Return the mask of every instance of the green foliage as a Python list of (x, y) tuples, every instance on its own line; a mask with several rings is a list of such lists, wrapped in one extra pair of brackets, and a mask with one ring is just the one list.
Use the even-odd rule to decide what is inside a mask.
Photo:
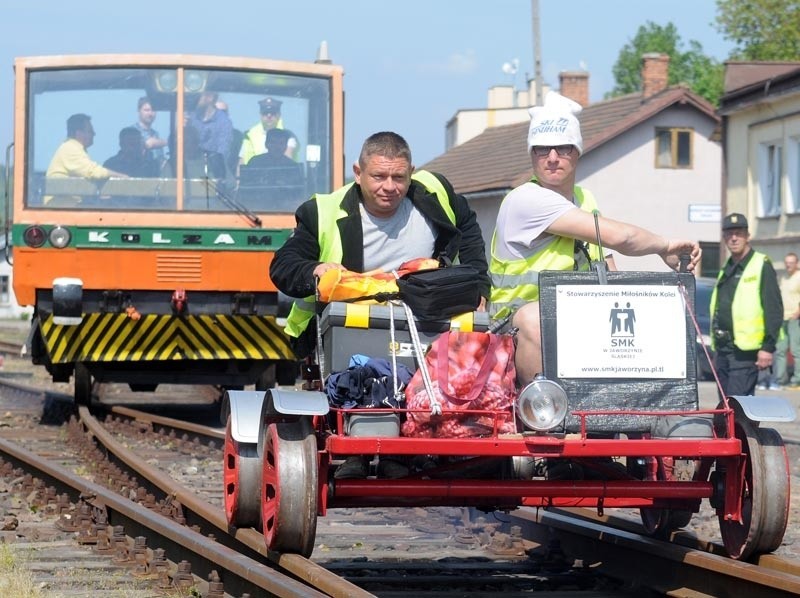
[(728, 40), (736, 44), (731, 58), (746, 61), (800, 61), (800, 3), (796, 0), (717, 0), (717, 30)]
[(640, 92), (642, 88), (641, 72), (643, 55), (649, 53), (663, 53), (670, 56), (668, 75), (668, 85), (684, 84), (716, 106), (722, 93), (724, 70), (723, 65), (713, 58), (705, 55), (700, 43), (693, 40), (688, 43), (689, 50), (681, 51), (682, 42), (674, 24), (669, 23), (664, 27), (649, 21), (641, 26), (632, 40), (623, 47), (612, 70), (616, 84), (614, 88), (606, 97), (611, 97)]

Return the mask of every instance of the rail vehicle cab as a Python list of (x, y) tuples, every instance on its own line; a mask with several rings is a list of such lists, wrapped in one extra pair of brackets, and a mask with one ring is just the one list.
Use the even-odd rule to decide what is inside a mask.
[[(35, 307), (29, 346), (33, 361), (46, 367), (56, 382), (75, 378), (76, 399), (87, 402), (94, 382), (126, 382), (134, 389), (151, 390), (161, 383), (210, 384), (232, 389), (254, 384), (261, 389), (295, 381), (296, 360), (278, 317), (278, 293), (268, 276), (271, 257), (293, 230), (295, 207), (316, 192), (327, 192), (343, 184), (343, 69), (328, 62), (311, 63), (188, 55), (90, 55), (20, 58), (15, 61), (15, 140), (8, 150), (8, 163), (13, 165), (13, 199), (11, 180), (6, 187), (9, 231), (13, 246), (13, 285), (19, 303)], [(270, 157), (266, 141), (268, 129), (282, 129), (285, 150)]]
[[(224, 463), (225, 507), (230, 525), (260, 527), (269, 549), (308, 555), (313, 551), (317, 518), (333, 507), (396, 506), (458, 506), (500, 511), (528, 507), (584, 506), (602, 510), (615, 507), (639, 508), (644, 532), (658, 536), (687, 525), (705, 499), (717, 512), (723, 544), (732, 558), (743, 559), (778, 548), (788, 522), (789, 472), (782, 440), (768, 422), (792, 421), (796, 415), (789, 403), (773, 397), (727, 397), (713, 408), (699, 406), (695, 362), (695, 328), (689, 312), (694, 302), (694, 277), (690, 274), (630, 272), (609, 272), (603, 284), (590, 272), (542, 272), (539, 279), (544, 375), (518, 392), (509, 410), (478, 411), (484, 418), (512, 418), (514, 429), (456, 437), (442, 432), (424, 437), (400, 434), (388, 415), (404, 422), (412, 413), (407, 403), (396, 409), (348, 409), (332, 403), (324, 391), (278, 388), (262, 393), (252, 391), (228, 392), (232, 413), (227, 425)], [(403, 357), (402, 319), (386, 328), (379, 313), (385, 306), (361, 306), (361, 317), (347, 319), (347, 305), (329, 304), (322, 316), (322, 346), (317, 348), (324, 374), (345, 366), (347, 355), (367, 351)], [(350, 455), (397, 456), (426, 463), (398, 480), (371, 475), (357, 479), (337, 479), (333, 473), (338, 463)], [(453, 323), (445, 321), (425, 333), (430, 340)], [(432, 417), (459, 417), (464, 411), (446, 411)], [(381, 425), (361, 427), (362, 419), (375, 418)], [(485, 314), (474, 313), (470, 319), (478, 322)]]

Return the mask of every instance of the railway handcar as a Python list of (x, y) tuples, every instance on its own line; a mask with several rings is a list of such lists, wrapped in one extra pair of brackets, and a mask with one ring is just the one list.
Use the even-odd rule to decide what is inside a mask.
[[(316, 390), (232, 391), (224, 457), (225, 507), (230, 525), (260, 527), (270, 550), (309, 554), (313, 551), (317, 518), (333, 507), (396, 506), (469, 506), (489, 511), (533, 507), (590, 507), (602, 511), (613, 507), (639, 508), (645, 531), (659, 536), (687, 525), (705, 500), (717, 513), (723, 543), (730, 556), (739, 560), (775, 550), (781, 544), (789, 514), (790, 475), (783, 442), (771, 423), (794, 420), (794, 408), (778, 397), (722, 397), (718, 404), (700, 406), (696, 373), (696, 328), (693, 314), (695, 279), (688, 273), (639, 273), (539, 272), (540, 306), (544, 360), (542, 376), (520, 390), (511, 406), (470, 412), (486, 424), (483, 433), (454, 437), (441, 432), (416, 436), (404, 426), (357, 426), (366, 418), (393, 416), (399, 421), (421, 414), (406, 403), (399, 408), (343, 408)], [(343, 356), (367, 351), (399, 359), (408, 342), (401, 311), (388, 331), (378, 320), (377, 307), (333, 304), (321, 314), (323, 375), (348, 363)], [(362, 479), (336, 479), (335, 466), (351, 455), (404, 458), (412, 464), (408, 476), (393, 480), (370, 474)], [(420, 323), (422, 337), (432, 339), (438, 330), (470, 330), (485, 314), (476, 313), (451, 321)], [(464, 417), (470, 410), (444, 410), (439, 414), (429, 413), (430, 421)], [(334, 310), (348, 315), (339, 325), (330, 318)], [(337, 325), (353, 333), (335, 335)]]
[[(14, 141), (5, 155), (14, 172), (6, 190), (6, 221), (13, 248), (13, 284), (18, 303), (35, 308), (28, 345), (33, 362), (45, 366), (55, 382), (74, 378), (77, 402), (88, 402), (94, 382), (127, 382), (133, 389), (151, 390), (161, 383), (212, 384), (227, 388), (269, 388), (296, 375), (295, 356), (277, 318), (279, 295), (268, 274), (270, 260), (294, 227), (294, 208), (316, 192), (326, 192), (343, 184), (343, 69), (329, 61), (303, 62), (187, 55), (87, 55), (18, 58), (15, 63)], [(264, 106), (280, 108), (270, 125), (290, 131), (292, 178), (283, 177), (268, 169), (254, 170), (242, 148), (246, 141), (256, 153), (265, 153), (262, 118)], [(120, 151), (124, 129), (132, 127), (157, 140), (145, 150), (158, 170), (106, 177), (97, 168)], [(96, 170), (57, 168), (53, 159), (66, 139), (71, 115), (90, 116), (92, 138), (81, 142)], [(150, 106), (149, 126), (141, 124), (138, 112), (144, 102)]]

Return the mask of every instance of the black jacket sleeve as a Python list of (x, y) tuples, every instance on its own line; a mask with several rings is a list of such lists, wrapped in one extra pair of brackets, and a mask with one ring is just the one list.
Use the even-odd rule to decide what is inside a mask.
[(450, 182), (443, 176), (437, 173), (433, 173), (442, 183), (447, 191), (456, 220), (455, 224), (461, 234), (458, 250), (460, 263), (472, 265), (480, 272), (479, 278), (480, 292), (482, 296), (488, 299), (490, 294), (490, 279), (488, 273), (485, 244), (476, 214), (471, 208), (463, 195), (456, 194)]
[(762, 272), (760, 293), (762, 306), (764, 311), (765, 332), (761, 350), (774, 353), (777, 342), (783, 322), (783, 304), (776, 273), (770, 260), (765, 259)]
[(292, 234), (283, 246), (276, 252), (270, 267), (269, 275), (273, 282), (280, 291), (292, 297), (305, 297), (315, 294), (315, 283), (313, 273), (314, 268), (319, 264), (320, 248), (318, 242), (318, 214), (316, 202), (312, 199), (305, 202), (295, 212), (296, 226)]

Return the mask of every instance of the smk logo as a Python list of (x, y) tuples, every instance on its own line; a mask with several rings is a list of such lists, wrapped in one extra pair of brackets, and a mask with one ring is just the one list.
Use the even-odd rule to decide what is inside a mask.
[(635, 311), (631, 306), (630, 302), (627, 302), (624, 307), (620, 307), (620, 302), (615, 302), (613, 307), (610, 311), (609, 319), (611, 330), (610, 329), (611, 343), (611, 347), (634, 347), (635, 325), (636, 318)]

